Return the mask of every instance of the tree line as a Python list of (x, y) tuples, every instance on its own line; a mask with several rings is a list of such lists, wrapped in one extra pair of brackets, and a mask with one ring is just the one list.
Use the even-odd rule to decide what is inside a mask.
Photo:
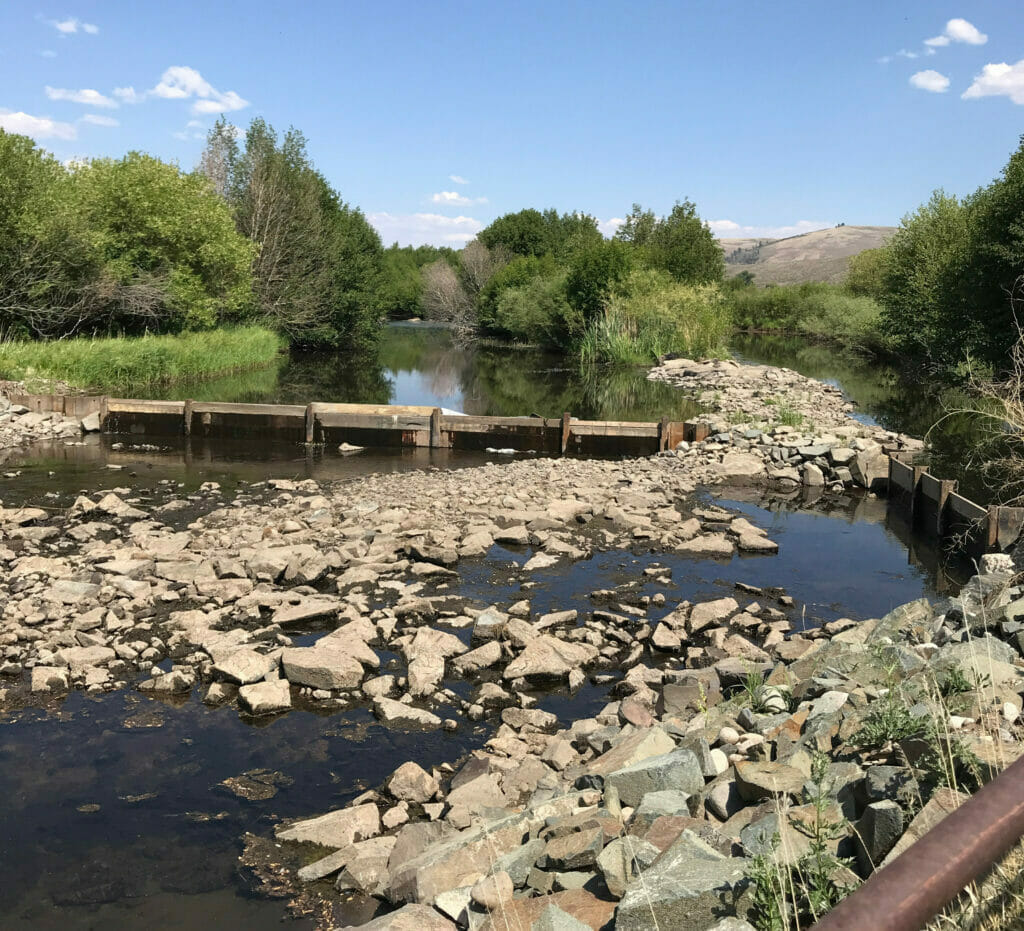
[(380, 237), (357, 208), (347, 205), (310, 161), (303, 135), (292, 128), (281, 137), (264, 121), (256, 118), (242, 137), (221, 118), (211, 132), (198, 169), (188, 172), (145, 153), (62, 164), (27, 137), (0, 131), (0, 337), (48, 339), (80, 335), (175, 333), (241, 323), (259, 323), (285, 334), (294, 345), (357, 347), (374, 339), (381, 311), (379, 295), (386, 272)]

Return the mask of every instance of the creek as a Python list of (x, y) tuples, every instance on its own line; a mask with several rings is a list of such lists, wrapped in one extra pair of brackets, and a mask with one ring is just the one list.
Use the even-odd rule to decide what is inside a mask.
[[(207, 708), (199, 690), (174, 701), (132, 691), (88, 694), (80, 692), (0, 713), (0, 835), (4, 840), (0, 854), (0, 924), (9, 929), (108, 929), (279, 926), (284, 905), (248, 896), (235, 868), (243, 833), (269, 835), (277, 819), (322, 813), (379, 783), (400, 763), (412, 758), (425, 767), (456, 759), (489, 738), (493, 725), (461, 720), (457, 731), (425, 734), (386, 729), (359, 703), (328, 712), (301, 704), (286, 715), (252, 721), (230, 706)], [(590, 591), (633, 582), (636, 596), (665, 594), (665, 607), (649, 612), (652, 622), (682, 601), (728, 596), (738, 583), (783, 587), (801, 608), (797, 625), (816, 626), (840, 617), (871, 618), (912, 599), (946, 594), (967, 576), (963, 568), (944, 566), (887, 513), (883, 501), (859, 495), (829, 496), (804, 505), (754, 493), (717, 493), (715, 500), (763, 527), (781, 547), (778, 556), (710, 560), (634, 549), (599, 552), (585, 560), (536, 572), (529, 594), (535, 613), (587, 605)], [(326, 356), (293, 357), (272, 368), (181, 390), (175, 396), (230, 401), (353, 401), (441, 406), (473, 413), (558, 415), (564, 410), (593, 419), (686, 418), (699, 411), (692, 400), (665, 385), (648, 382), (641, 371), (583, 373), (544, 353), (488, 347), (459, 351), (444, 330), (394, 326), (374, 362)], [(492, 455), (416, 452), (305, 456), (300, 448), (244, 445), (162, 443), (154, 449), (120, 437), (97, 437), (80, 447), (55, 443), (7, 456), (0, 479), (0, 500), (52, 508), (68, 507), (77, 493), (121, 486), (145, 502), (192, 494), (203, 482), (218, 481), (226, 494), (267, 478), (353, 479), (366, 472), (392, 469), (465, 466), (501, 459)], [(747, 337), (734, 346), (740, 357), (786, 365), (811, 376), (835, 379), (867, 416), (892, 429), (909, 430), (913, 413), (901, 414), (890, 373), (800, 357), (799, 348)], [(482, 558), (463, 560), (450, 591), (482, 605), (508, 605), (524, 596), (516, 570), (532, 553), (528, 548), (495, 546)], [(607, 687), (589, 683), (574, 695), (562, 689), (537, 694), (538, 706), (566, 721), (596, 713), (607, 699)], [(270, 771), (275, 793), (265, 798), (238, 798), (223, 781), (256, 770)], [(371, 903), (353, 899), (346, 917), (356, 923), (372, 916)], [(672, 570), (669, 584), (658, 583), (642, 571), (654, 564)], [(297, 642), (308, 644), (323, 632), (312, 627), (295, 631)]]

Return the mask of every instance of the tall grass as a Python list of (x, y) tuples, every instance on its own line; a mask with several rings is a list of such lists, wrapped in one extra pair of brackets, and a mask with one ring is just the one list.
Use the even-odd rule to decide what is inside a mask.
[(271, 330), (255, 327), (239, 327), (171, 335), (131, 337), (84, 338), (50, 341), (31, 341), (13, 340), (0, 342), (0, 378), (24, 381), (30, 390), (42, 390), (57, 381), (78, 389), (101, 390), (116, 389), (120, 391), (202, 379), (262, 366), (273, 361), (283, 346), (281, 338)]
[(729, 291), (728, 297), (734, 325), (740, 329), (799, 333), (817, 339), (834, 340), (850, 347), (871, 352), (884, 350), (887, 345), (879, 326), (881, 307), (872, 297), (854, 295), (840, 287), (824, 283), (811, 282), (798, 285), (736, 288)]
[(645, 271), (631, 275), (622, 292), (612, 295), (602, 315), (589, 326), (581, 341), (579, 350), (582, 363), (607, 362), (633, 364), (650, 363), (667, 354), (674, 353), (700, 358), (720, 352), (730, 329), (729, 311), (718, 288), (712, 285), (696, 286), (684, 285), (656, 272)]

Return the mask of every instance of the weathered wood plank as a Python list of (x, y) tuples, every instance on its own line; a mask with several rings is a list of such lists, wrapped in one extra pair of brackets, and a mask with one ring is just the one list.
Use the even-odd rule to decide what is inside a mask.
[(890, 479), (895, 488), (909, 494), (913, 491), (914, 485), (914, 476), (913, 469), (894, 457), (890, 457)]
[(397, 430), (424, 430), (429, 434), (431, 423), (430, 413), (422, 414), (387, 415), (367, 413), (358, 414), (323, 411), (318, 408), (315, 413), (316, 419), (322, 427), (336, 429), (375, 429), (384, 431)]
[(947, 505), (951, 514), (965, 521), (972, 522), (984, 521), (988, 514), (987, 509), (954, 492), (949, 495)]
[(316, 402), (316, 408), (318, 415), (327, 414), (340, 414), (388, 416), (430, 416), (435, 408), (428, 406), (393, 405), (348, 404), (321, 402)]
[(266, 416), (289, 416), (301, 419), (305, 417), (306, 405), (284, 405), (245, 403), (211, 402), (203, 402), (193, 401), (193, 411), (197, 414), (206, 413), (230, 415)]
[(143, 400), (108, 398), (107, 409), (110, 414), (175, 414), (183, 417), (184, 401)]

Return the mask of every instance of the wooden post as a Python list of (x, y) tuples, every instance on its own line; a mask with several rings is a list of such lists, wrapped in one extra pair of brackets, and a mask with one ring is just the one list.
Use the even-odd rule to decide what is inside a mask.
[(917, 506), (917, 501), (921, 476), (929, 471), (927, 466), (913, 466), (913, 472), (912, 487), (910, 495), (909, 517), (911, 527), (914, 527), (915, 514)]
[(560, 446), (562, 455), (565, 455), (569, 442), (571, 434), (571, 416), (570, 412), (564, 412), (562, 416), (561, 427), (561, 442)]
[(315, 405), (311, 401), (307, 406), (305, 412), (305, 444), (310, 445), (314, 444), (315, 432)]
[(999, 514), (999, 506), (989, 506), (987, 509), (988, 513), (987, 522), (987, 529), (985, 537), (985, 545), (986, 549), (990, 549), (996, 546), (998, 542)]
[(191, 436), (192, 428), (193, 410), (194, 400), (190, 398), (184, 401), (183, 419), (184, 423), (184, 434), (187, 438)]
[(936, 534), (941, 542), (944, 535), (945, 523), (945, 510), (949, 496), (956, 490), (956, 480), (940, 480), (939, 497), (937, 503), (936, 530)]
[(669, 436), (669, 417), (663, 416), (659, 422), (658, 427), (658, 451), (663, 452), (668, 448)]
[(103, 431), (105, 429), (106, 421), (109, 415), (108, 405), (109, 397), (105, 395), (100, 398), (99, 416), (100, 424), (100, 430)]
[(441, 429), (440, 425), (441, 417), (441, 408), (435, 407), (432, 411), (430, 417), (430, 448), (439, 448), (441, 445)]

